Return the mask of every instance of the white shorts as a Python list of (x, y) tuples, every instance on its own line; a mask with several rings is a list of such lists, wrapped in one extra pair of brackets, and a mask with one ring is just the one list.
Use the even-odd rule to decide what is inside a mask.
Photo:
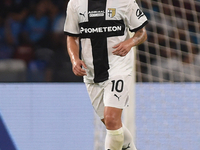
[(102, 119), (104, 118), (104, 108), (105, 106), (118, 108), (121, 109), (122, 109), (128, 106), (129, 94), (129, 90), (132, 82), (132, 78), (131, 76), (124, 75), (122, 76), (116, 76), (106, 81), (99, 83), (85, 83), (86, 85), (86, 87), (94, 109), (99, 117)]

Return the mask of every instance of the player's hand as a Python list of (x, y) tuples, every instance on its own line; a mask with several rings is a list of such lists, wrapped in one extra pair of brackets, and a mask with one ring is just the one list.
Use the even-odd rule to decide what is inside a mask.
[(72, 63), (72, 67), (73, 73), (77, 76), (82, 76), (87, 75), (86, 72), (82, 67), (83, 66), (86, 70), (87, 68), (87, 67), (83, 61), (79, 59), (77, 60), (76, 60)]
[(124, 57), (122, 56), (126, 56), (126, 54), (130, 51), (132, 46), (129, 42), (129, 40), (127, 40), (118, 44), (113, 47), (115, 49), (112, 53), (115, 55), (118, 55)]

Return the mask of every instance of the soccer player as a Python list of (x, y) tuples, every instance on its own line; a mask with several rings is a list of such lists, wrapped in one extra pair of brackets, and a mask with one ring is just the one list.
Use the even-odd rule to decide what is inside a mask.
[[(75, 75), (79, 76), (83, 76), (91, 102), (97, 114), (105, 125), (107, 132), (105, 142), (105, 150), (136, 150), (134, 145), (132, 136), (126, 127), (122, 124), (121, 117), (123, 109), (127, 106), (129, 98), (129, 84), (132, 77), (131, 74), (133, 66), (132, 60), (133, 58), (133, 46), (137, 46), (145, 41), (147, 37), (145, 27), (147, 23), (147, 18), (138, 6), (135, 0), (69, 0), (66, 19), (64, 27), (64, 31), (67, 35), (67, 48), (72, 64), (72, 68)], [(133, 37), (129, 37), (128, 30), (135, 33)], [(79, 57), (79, 49), (81, 46), (81, 60)]]

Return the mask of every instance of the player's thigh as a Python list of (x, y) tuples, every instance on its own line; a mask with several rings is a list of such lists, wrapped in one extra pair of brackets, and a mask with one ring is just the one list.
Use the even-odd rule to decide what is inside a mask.
[(102, 84), (94, 83), (85, 83), (90, 99), (93, 107), (95, 111), (100, 118), (101, 119), (105, 118), (104, 117), (104, 105), (103, 100), (104, 90), (102, 86), (100, 85)]
[(107, 105), (104, 109), (104, 121), (107, 129), (110, 130), (115, 130), (120, 128), (121, 126), (122, 128), (121, 114), (122, 116), (122, 109), (117, 108), (113, 107), (107, 107)]

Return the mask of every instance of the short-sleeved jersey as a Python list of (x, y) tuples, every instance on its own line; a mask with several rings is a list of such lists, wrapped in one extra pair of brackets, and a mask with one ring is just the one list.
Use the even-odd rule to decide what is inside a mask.
[(66, 19), (64, 27), (64, 31), (67, 35), (80, 37), (81, 45), (81, 53), (82, 59), (85, 63), (87, 67), (86, 71), (88, 76), (84, 76), (84, 82), (89, 83), (94, 83), (102, 82), (108, 79), (113, 76), (127, 74), (131, 74), (133, 66), (133, 51), (130, 51), (127, 55), (123, 57), (111, 54), (114, 50), (112, 47), (129, 38), (128, 30), (135, 32), (143, 27), (147, 24), (147, 19), (146, 17), (137, 4), (135, 0), (70, 0), (68, 4), (67, 13)]

